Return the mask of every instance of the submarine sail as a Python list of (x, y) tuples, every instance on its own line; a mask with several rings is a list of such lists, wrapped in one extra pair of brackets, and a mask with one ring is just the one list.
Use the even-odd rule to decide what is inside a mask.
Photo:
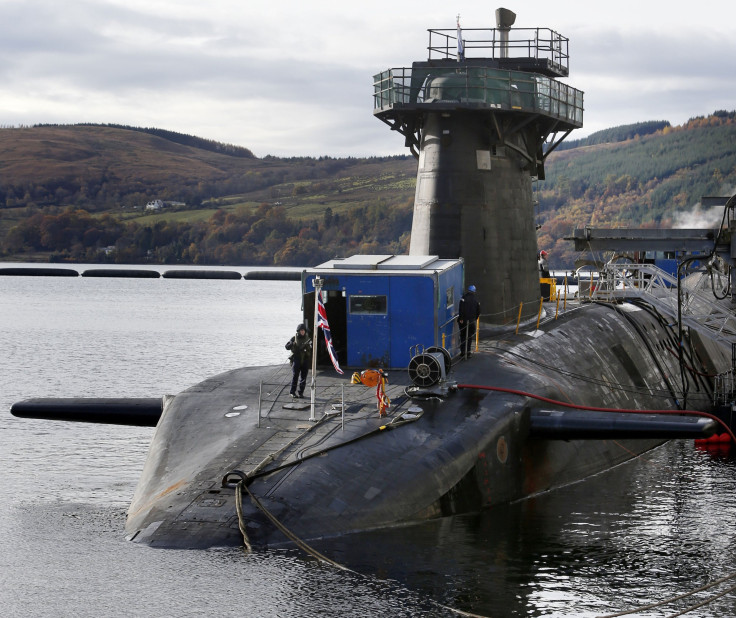
[[(444, 258), (464, 258), (467, 282), (477, 284), (485, 321), (503, 324), (514, 318), (521, 302), (523, 318), (534, 314), (533, 300), (538, 300), (537, 246), (533, 207), (532, 179), (544, 179), (544, 159), (572, 130), (583, 126), (583, 93), (557, 79), (569, 75), (568, 38), (547, 28), (511, 29), (516, 14), (504, 8), (496, 11), (497, 28), (460, 29), (429, 30), (429, 58), (405, 68), (392, 68), (374, 76), (374, 115), (404, 136), (407, 144), (418, 159), (418, 166), (410, 249), (411, 254), (436, 254)], [(546, 150), (544, 146), (551, 138), (555, 139)]]

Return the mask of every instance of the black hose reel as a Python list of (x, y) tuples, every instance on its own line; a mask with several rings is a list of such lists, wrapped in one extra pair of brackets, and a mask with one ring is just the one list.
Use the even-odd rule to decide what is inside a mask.
[(408, 369), (410, 378), (415, 386), (422, 387), (427, 387), (435, 385), (444, 380), (451, 367), (451, 357), (448, 351), (441, 347), (430, 347), (425, 350), (421, 350), (417, 348), (413, 349), (414, 353), (409, 363)]

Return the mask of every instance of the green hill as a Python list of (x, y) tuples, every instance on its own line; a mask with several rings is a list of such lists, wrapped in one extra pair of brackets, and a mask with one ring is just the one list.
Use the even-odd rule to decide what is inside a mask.
[[(0, 130), (0, 257), (6, 260), (52, 260), (256, 264), (313, 262), (316, 258), (371, 249), (406, 251), (409, 236), (394, 231), (410, 227), (416, 165), (411, 156), (357, 159), (253, 157), (249, 151), (168, 132), (107, 125), (44, 126)], [(160, 199), (166, 206), (158, 212), (145, 209), (146, 203)], [(370, 223), (380, 217), (395, 226)]]
[[(167, 131), (110, 125), (43, 126), (0, 129), (0, 257), (5, 260), (59, 260), (175, 263), (270, 264), (311, 264), (325, 258), (359, 252), (405, 252), (408, 246), (417, 162), (411, 157), (358, 158), (255, 158), (248, 149)], [(718, 112), (674, 128), (662, 120), (614, 128), (572, 142), (548, 155), (545, 180), (534, 184), (540, 248), (550, 250), (552, 267), (568, 266), (576, 257), (569, 242), (562, 240), (575, 226), (669, 226), (677, 213), (691, 209), (703, 195), (730, 194), (736, 172), (736, 120), (734, 112)], [(159, 199), (164, 209), (146, 210), (146, 203)]]

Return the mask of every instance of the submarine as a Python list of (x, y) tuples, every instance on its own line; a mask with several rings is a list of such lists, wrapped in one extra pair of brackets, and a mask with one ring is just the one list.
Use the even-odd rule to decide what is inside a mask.
[[(209, 378), (176, 395), (147, 399), (31, 399), (15, 404), (10, 412), (21, 417), (155, 426), (147, 459), (128, 511), (125, 534), (130, 541), (161, 548), (308, 546), (311, 541), (494, 508), (572, 483), (610, 469), (669, 440), (708, 437), (724, 424), (716, 402), (730, 402), (736, 328), (730, 298), (695, 285), (701, 278), (681, 272), (666, 282), (650, 265), (612, 263), (588, 295), (560, 311), (555, 287), (541, 295), (531, 181), (543, 179), (545, 158), (573, 130), (582, 126), (583, 93), (558, 80), (568, 75), (568, 39), (550, 29), (514, 29), (515, 14), (499, 8), (494, 28), (429, 30), (429, 59), (374, 76), (374, 116), (402, 135), (419, 165), (409, 255), (358, 255), (326, 262), (301, 271), (302, 313), (313, 339), (312, 369), (304, 399), (291, 397), (292, 370), (288, 364), (238, 368)], [(482, 310), (469, 349), (461, 349), (457, 317), (463, 295), (473, 284)], [(697, 263), (710, 265), (709, 279), (728, 280), (727, 272), (713, 266), (731, 246), (719, 233)], [(586, 233), (585, 246), (596, 240)]]

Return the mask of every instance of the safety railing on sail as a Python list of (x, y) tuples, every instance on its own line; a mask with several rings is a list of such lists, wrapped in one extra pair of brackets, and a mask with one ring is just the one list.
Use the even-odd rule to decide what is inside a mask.
[[(411, 76), (412, 70), (409, 68), (391, 68), (374, 76), (374, 109), (381, 109), (388, 108), (398, 103), (403, 104), (407, 104), (411, 102)], [(423, 97), (414, 96), (415, 102), (423, 102)]]
[[(583, 117), (583, 92), (548, 77), (521, 71), (511, 71), (481, 67), (469, 67), (464, 69), (434, 68), (430, 71), (425, 69), (413, 75), (411, 68), (391, 68), (374, 76), (374, 110), (387, 110), (398, 104), (405, 105), (450, 102), (497, 109), (534, 112), (581, 125)], [(433, 87), (436, 79), (449, 76), (453, 78), (452, 86)]]
[[(556, 67), (567, 74), (569, 67), (569, 39), (549, 28), (525, 28), (511, 29), (504, 32), (495, 28), (478, 29), (429, 29), (429, 59), (438, 58), (457, 58), (460, 48), (464, 57), (506, 58), (520, 58), (547, 59)], [(462, 45), (458, 45), (458, 38), (462, 39)]]
[[(666, 308), (671, 315), (677, 315), (678, 294), (676, 293), (677, 278), (651, 264), (637, 264), (622, 262), (613, 262), (606, 265), (599, 275), (597, 283), (590, 292), (590, 300), (612, 301), (629, 297), (645, 297), (649, 302)], [(718, 278), (722, 276), (716, 273), (702, 275), (696, 284), (688, 283), (680, 295), (682, 305), (680, 313), (686, 321), (694, 321), (728, 338), (736, 338), (736, 315), (717, 302), (711, 290), (711, 275)]]

